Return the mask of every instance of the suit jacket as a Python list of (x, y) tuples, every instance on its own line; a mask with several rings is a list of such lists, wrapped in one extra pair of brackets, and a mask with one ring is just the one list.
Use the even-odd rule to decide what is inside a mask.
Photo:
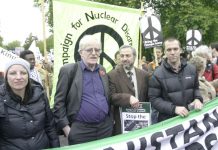
[[(79, 111), (80, 107), (82, 94), (83, 80), (83, 72), (79, 62), (77, 62), (78, 66), (74, 64), (67, 64), (61, 67), (59, 74), (58, 79), (54, 101), (55, 102), (54, 107), (54, 112), (55, 118), (57, 125), (58, 128), (61, 129), (67, 125), (71, 124), (74, 118), (75, 114)], [(106, 73), (105, 74), (105, 69), (100, 65), (99, 73), (103, 84), (105, 96), (106, 96), (107, 100), (109, 100), (109, 92), (108, 77)], [(73, 78), (73, 81), (70, 81), (70, 79), (74, 71), (75, 71), (75, 75)], [(69, 85), (70, 82), (73, 84)]]
[[(133, 86), (128, 78), (126, 73), (122, 66), (120, 66), (108, 73), (109, 80), (110, 98), (111, 101), (113, 105), (114, 113), (115, 126), (114, 127), (114, 135), (121, 134), (121, 126), (119, 110), (119, 106), (130, 106), (130, 96), (133, 95), (134, 95)], [(149, 78), (148, 73), (140, 69), (135, 68), (137, 84), (138, 91), (138, 95), (139, 101), (144, 102), (148, 101), (148, 96), (147, 98), (148, 90), (148, 82)]]

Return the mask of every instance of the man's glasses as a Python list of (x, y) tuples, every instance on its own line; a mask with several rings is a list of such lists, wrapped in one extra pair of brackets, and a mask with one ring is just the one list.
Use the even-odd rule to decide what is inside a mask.
[(85, 49), (86, 52), (90, 54), (94, 53), (93, 52), (93, 50), (96, 54), (100, 54), (101, 53), (101, 49), (95, 48), (88, 48), (90, 49)]

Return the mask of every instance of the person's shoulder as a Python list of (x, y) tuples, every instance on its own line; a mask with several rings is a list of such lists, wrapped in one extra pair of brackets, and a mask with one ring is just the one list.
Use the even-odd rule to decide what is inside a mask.
[(30, 81), (32, 86), (36, 86), (42, 88), (43, 90), (43, 86), (37, 81), (31, 78), (30, 77)]
[(79, 66), (79, 62), (75, 62), (77, 63), (72, 63), (64, 64), (60, 69), (60, 73), (62, 73), (66, 74), (67, 73), (68, 74), (73, 72), (71, 71), (77, 70), (78, 66)]
[(165, 77), (168, 76), (168, 74), (166, 74), (166, 70), (168, 70), (162, 65), (158, 67), (157, 67), (152, 74), (151, 77), (153, 77), (161, 79), (167, 78)]
[(64, 69), (71, 68), (72, 68), (79, 64), (78, 62), (74, 63), (69, 63), (65, 64), (60, 68), (66, 68)]
[(189, 63), (188, 62), (184, 68), (187, 70), (192, 71), (196, 71), (196, 67), (193, 65)]
[(148, 72), (142, 69), (138, 68), (135, 67), (135, 71), (143, 75), (148, 75)]
[(1, 84), (3, 85), (0, 85), (0, 96), (2, 96), (6, 95), (6, 89), (5, 84)]
[(154, 74), (158, 74), (162, 73), (165, 68), (163, 65), (158, 66), (154, 71)]
[(118, 66), (107, 73), (109, 74), (107, 75), (112, 76), (120, 73), (122, 68), (120, 67), (122, 66)]

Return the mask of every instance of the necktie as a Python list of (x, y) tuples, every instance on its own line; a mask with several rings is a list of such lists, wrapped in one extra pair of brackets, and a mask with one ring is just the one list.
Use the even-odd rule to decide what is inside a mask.
[(133, 86), (134, 89), (134, 83), (132, 78), (133, 74), (131, 71), (129, 71), (127, 72), (128, 76), (128, 77), (130, 81)]

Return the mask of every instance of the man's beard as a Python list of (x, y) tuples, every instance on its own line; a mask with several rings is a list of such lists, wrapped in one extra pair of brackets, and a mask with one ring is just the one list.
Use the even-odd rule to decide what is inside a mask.
[(123, 65), (123, 67), (127, 70), (131, 70), (133, 68), (133, 64), (129, 64), (127, 65)]

